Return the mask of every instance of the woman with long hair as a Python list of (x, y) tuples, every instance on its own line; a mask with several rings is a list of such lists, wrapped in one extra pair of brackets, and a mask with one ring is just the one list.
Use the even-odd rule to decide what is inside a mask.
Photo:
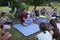
[(59, 40), (59, 31), (57, 27), (56, 22), (53, 18), (51, 21), (50, 19), (50, 24), (52, 25), (54, 29), (52, 30), (54, 31), (53, 38), (57, 40)]

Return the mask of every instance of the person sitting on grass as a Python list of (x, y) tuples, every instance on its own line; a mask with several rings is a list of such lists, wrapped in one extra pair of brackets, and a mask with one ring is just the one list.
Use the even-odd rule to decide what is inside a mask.
[(46, 11), (46, 9), (44, 8), (42, 9), (41, 9), (40, 13), (41, 11), (41, 15), (45, 15)]
[(54, 12), (52, 16), (53, 17), (55, 17), (60, 18), (59, 13), (57, 11), (57, 7), (56, 9), (55, 7)]
[(32, 21), (30, 17), (29, 18), (30, 14), (28, 16), (26, 10), (23, 10), (25, 11), (21, 14), (21, 18), (19, 19), (21, 19), (21, 23), (24, 25), (28, 25), (32, 23)]
[(33, 10), (36, 17), (40, 16), (39, 15), (39, 11), (37, 6), (35, 6)]
[(12, 24), (12, 19), (11, 21), (5, 12), (2, 12), (1, 19), (4, 24)]
[(36, 16), (35, 15), (34, 10), (32, 10), (31, 15), (30, 15), (33, 20), (35, 20)]
[(50, 11), (46, 12), (46, 22), (49, 22), (51, 19), (52, 18), (49, 12)]
[(52, 35), (48, 32), (46, 27), (48, 26), (44, 23), (40, 23), (40, 31), (41, 29), (40, 35), (39, 33), (36, 37), (36, 40), (52, 40)]
[(5, 32), (3, 29), (3, 25), (4, 24), (0, 23), (0, 40), (11, 40), (12, 36), (9, 32)]
[(53, 5), (49, 11), (50, 15), (52, 16), (54, 12), (54, 8)]
[(21, 15), (21, 16), (20, 20), (22, 24), (23, 24), (26, 19), (27, 19), (27, 14), (25, 9)]

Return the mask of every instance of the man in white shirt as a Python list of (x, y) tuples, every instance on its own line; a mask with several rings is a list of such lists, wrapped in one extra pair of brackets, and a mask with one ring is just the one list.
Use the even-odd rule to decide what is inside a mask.
[(36, 36), (36, 39), (39, 40), (52, 40), (52, 35), (47, 31), (46, 30), (47, 25), (44, 23), (40, 23), (40, 27), (41, 33)]
[(47, 30), (45, 34), (42, 32), (35, 37), (39, 40), (52, 40), (52, 36)]
[(52, 16), (54, 12), (54, 7), (52, 7), (49, 11), (49, 12), (51, 15)]

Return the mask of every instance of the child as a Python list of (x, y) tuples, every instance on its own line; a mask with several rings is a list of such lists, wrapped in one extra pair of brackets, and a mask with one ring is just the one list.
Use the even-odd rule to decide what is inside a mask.
[(2, 12), (1, 19), (2, 20), (4, 24), (12, 24), (12, 20), (10, 20), (5, 12)]
[(36, 36), (37, 39), (40, 40), (52, 40), (52, 37), (50, 33), (48, 32), (46, 27), (48, 26), (44, 23), (41, 23), (40, 26), (41, 33)]

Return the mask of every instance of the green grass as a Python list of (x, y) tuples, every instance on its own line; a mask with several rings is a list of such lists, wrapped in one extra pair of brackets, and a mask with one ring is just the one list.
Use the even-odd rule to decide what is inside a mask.
[[(40, 10), (44, 7), (48, 10), (51, 8), (47, 6), (38, 6), (38, 10)], [(31, 12), (32, 10), (34, 7), (35, 6), (30, 6), (29, 9)]]
[[(24, 37), (22, 34), (12, 27), (10, 30), (8, 30), (12, 35), (13, 40), (33, 40), (35, 35), (37, 34), (32, 35), (28, 37)], [(4, 11), (9, 11), (9, 8), (7, 7), (0, 7), (0, 13)], [(60, 13), (60, 5), (59, 5), (55, 3), (54, 6), (55, 7), (58, 9), (59, 15)], [(50, 7), (44, 6), (38, 6), (39, 11), (40, 10), (44, 7), (48, 10), (50, 9)], [(34, 6), (30, 6), (29, 9), (31, 12)]]

